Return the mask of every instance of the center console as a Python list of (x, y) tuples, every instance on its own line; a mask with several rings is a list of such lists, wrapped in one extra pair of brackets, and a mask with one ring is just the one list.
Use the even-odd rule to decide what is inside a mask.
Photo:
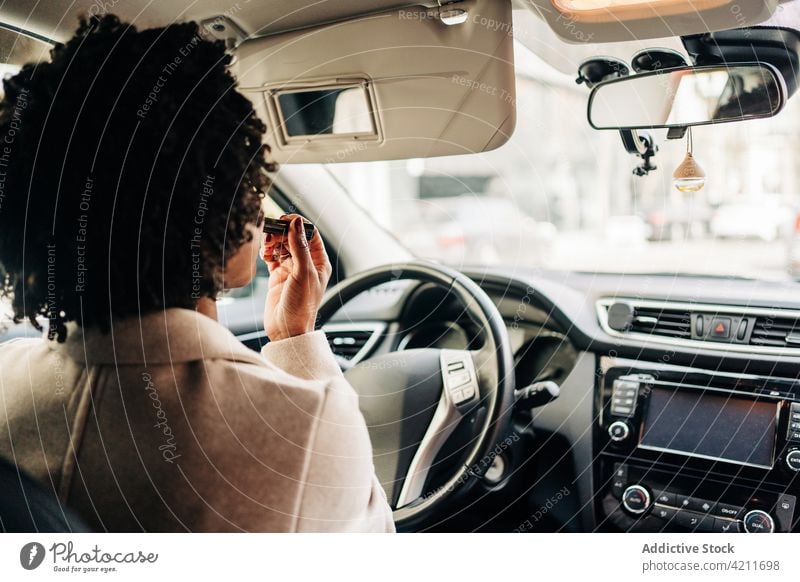
[(799, 531), (796, 498), (800, 492), (800, 382), (796, 380), (717, 372), (648, 362), (602, 358), (596, 400), (594, 486), (597, 493), (595, 507), (598, 529), (605, 531), (681, 531), (731, 533), (738, 532), (761, 533)]

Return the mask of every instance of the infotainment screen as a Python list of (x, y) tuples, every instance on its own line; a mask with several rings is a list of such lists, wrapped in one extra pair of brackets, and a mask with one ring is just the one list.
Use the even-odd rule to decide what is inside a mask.
[(746, 399), (708, 391), (694, 390), (670, 390), (653, 386), (646, 406), (640, 448), (684, 454), (703, 458), (724, 460), (729, 462), (772, 469), (774, 462), (774, 449), (778, 404), (774, 401)]

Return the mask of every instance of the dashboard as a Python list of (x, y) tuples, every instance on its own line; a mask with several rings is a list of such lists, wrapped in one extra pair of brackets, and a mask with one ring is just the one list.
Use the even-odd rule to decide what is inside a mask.
[[(696, 277), (567, 273), (488, 268), (464, 271), (488, 294), (504, 318), (513, 350), (517, 388), (547, 380), (560, 384), (561, 396), (546, 405), (531, 410), (515, 410), (512, 425), (513, 445), (498, 455), (500, 467), (488, 472), (475, 492), (471, 510), (440, 522), (443, 531), (759, 531), (800, 531), (795, 504), (800, 491), (800, 297), (796, 284)], [(392, 281), (361, 294), (339, 311), (325, 328), (333, 350), (350, 365), (387, 352), (425, 348), (472, 349), (480, 340), (480, 331), (446, 290), (412, 281)]]
[[(432, 285), (423, 285), (412, 291), (406, 299), (395, 336), (390, 342), (395, 344), (392, 351), (422, 348), (455, 349), (473, 349), (479, 345), (480, 331), (472, 320), (467, 317), (458, 302), (444, 290)], [(503, 313), (514, 357), (516, 382), (518, 388), (537, 382), (549, 380), (560, 384), (571, 371), (577, 359), (577, 352), (561, 329), (548, 323), (547, 313), (533, 306), (520, 303), (524, 309), (517, 306), (513, 314)], [(490, 296), (496, 304), (501, 304), (506, 298), (496, 294)]]

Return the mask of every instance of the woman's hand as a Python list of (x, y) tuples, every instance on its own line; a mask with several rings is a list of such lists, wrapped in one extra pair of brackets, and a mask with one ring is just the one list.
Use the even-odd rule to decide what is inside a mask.
[(280, 216), (291, 221), (287, 235), (266, 235), (260, 252), (270, 271), (269, 282), (264, 314), (264, 329), (270, 340), (275, 341), (306, 333), (314, 330), (317, 311), (331, 275), (332, 268), (319, 233), (315, 230), (311, 240), (306, 240), (302, 216), (295, 214)]

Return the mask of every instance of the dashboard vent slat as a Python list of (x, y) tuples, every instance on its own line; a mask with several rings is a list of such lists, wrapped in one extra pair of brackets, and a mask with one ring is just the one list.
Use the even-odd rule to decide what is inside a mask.
[(798, 347), (795, 343), (787, 341), (787, 336), (800, 333), (800, 319), (781, 317), (770, 318), (772, 317), (761, 316), (757, 318), (753, 330), (750, 340), (750, 345), (765, 346), (771, 346), (783, 348), (792, 347)]
[(635, 307), (633, 317), (629, 331), (639, 333), (657, 336), (665, 336), (673, 338), (691, 338), (691, 316), (688, 311), (667, 309), (658, 309)]
[(382, 325), (370, 325), (369, 323), (355, 324), (330, 324), (323, 327), (329, 346), (334, 354), (354, 364), (368, 355), (383, 329)]

